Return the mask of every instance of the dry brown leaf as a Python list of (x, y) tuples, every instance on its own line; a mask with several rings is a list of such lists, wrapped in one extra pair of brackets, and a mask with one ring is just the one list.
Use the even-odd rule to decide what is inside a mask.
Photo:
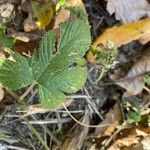
[(70, 17), (70, 11), (64, 8), (61, 8), (55, 18), (54, 29), (59, 27), (60, 23), (61, 23), (69, 19)]
[(115, 14), (115, 16), (117, 20), (120, 20), (124, 22), (128, 22), (135, 21), (143, 17), (147, 17), (146, 16), (150, 17), (150, 5), (147, 0), (136, 0), (136, 3), (135, 0), (108, 0), (107, 4), (107, 8), (108, 12), (112, 15), (114, 12)]
[(50, 110), (44, 108), (39, 104), (36, 105), (29, 106), (24, 112), (26, 113), (21, 117), (31, 116), (29, 115), (31, 115), (39, 113), (44, 113)]
[(69, 6), (80, 7), (84, 9), (84, 5), (82, 0), (66, 0), (66, 4), (64, 5)]
[(108, 41), (112, 41), (117, 47), (121, 47), (120, 46), (128, 43), (134, 40), (140, 40), (140, 38), (142, 43), (143, 39), (145, 44), (146, 38), (145, 40), (146, 36), (148, 38), (147, 42), (148, 42), (150, 34), (150, 18), (146, 18), (135, 22), (130, 23), (126, 23), (122, 25), (118, 26), (115, 26), (111, 28), (105, 30), (93, 43), (92, 47), (95, 48), (100, 44), (106, 45)]
[(105, 119), (98, 125), (110, 124), (109, 126), (105, 126), (100, 128), (96, 128), (96, 129), (93, 135), (92, 136), (92, 137), (99, 138), (102, 136), (108, 136), (112, 135), (112, 134), (115, 129), (117, 124), (119, 124), (119, 123), (121, 120), (122, 119), (119, 105), (120, 104), (116, 103), (113, 108), (109, 110), (110, 111), (106, 114)]
[(130, 135), (130, 136), (120, 139), (119, 139), (116, 141), (114, 143), (111, 147), (108, 148), (108, 150), (120, 150), (120, 148), (125, 146), (128, 147), (134, 144), (135, 144), (139, 143), (137, 137), (133, 135)]
[(86, 55), (86, 59), (89, 60), (87, 61), (93, 64), (97, 63), (96, 62), (96, 55), (94, 56), (92, 52), (89, 50)]
[(141, 143), (142, 143), (143, 147), (144, 150), (150, 150), (150, 136), (149, 136), (145, 138), (144, 138)]
[[(117, 84), (125, 89), (126, 89), (126, 93), (123, 95), (126, 96), (136, 95), (138, 94), (142, 91), (145, 86), (144, 79), (143, 81), (143, 77), (142, 75), (145, 73), (150, 72), (150, 49), (148, 49), (140, 59), (135, 62), (135, 63), (124, 78), (119, 79), (124, 81), (119, 82), (115, 83)], [(139, 76), (140, 74), (141, 76)]]
[(14, 5), (10, 3), (6, 3), (1, 5), (0, 6), (0, 16), (4, 18), (9, 18), (11, 15), (14, 9)]
[(32, 16), (33, 15), (29, 14), (28, 18), (24, 20), (23, 27), (24, 25), (24, 31), (26, 32), (30, 32), (37, 29), (38, 28), (35, 22), (34, 20), (33, 22)]
[(36, 41), (41, 39), (42, 37), (42, 33), (41, 31), (41, 35), (34, 33), (20, 32), (15, 32), (11, 34), (8, 35), (11, 37), (16, 37), (14, 38), (18, 40), (26, 43), (30, 41)]
[[(58, 12), (55, 18), (54, 29), (55, 29), (59, 27), (60, 23), (62, 23), (70, 18), (70, 11), (65, 8), (61, 8)], [(84, 5), (82, 1), (83, 0), (66, 0), (65, 7), (71, 6), (75, 7), (79, 7), (83, 9), (84, 9)]]
[(145, 132), (137, 128), (136, 130), (135, 128), (135, 131), (137, 135), (137, 136), (141, 136), (145, 137), (148, 136), (148, 133)]
[[(77, 126), (78, 129), (74, 130), (71, 129), (71, 131), (68, 135), (68, 136), (65, 140), (61, 147), (61, 150), (77, 150), (81, 149), (81, 148), (83, 145), (85, 138), (86, 138), (89, 131), (89, 128), (87, 127), (81, 126)], [(85, 111), (84, 117), (83, 118), (82, 123), (85, 124), (89, 125), (90, 121), (89, 115), (89, 111)], [(69, 133), (69, 130), (68, 131)]]

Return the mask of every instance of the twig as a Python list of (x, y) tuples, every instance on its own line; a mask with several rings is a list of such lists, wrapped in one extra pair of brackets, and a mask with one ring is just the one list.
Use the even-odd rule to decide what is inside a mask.
[(80, 122), (73, 116), (71, 114), (63, 102), (62, 104), (63, 106), (68, 113), (69, 115), (74, 121), (82, 126), (92, 128), (98, 128), (107, 126), (111, 125), (115, 125), (114, 124), (110, 124), (96, 125), (88, 125)]
[[(100, 114), (96, 107), (95, 103), (92, 101), (90, 100), (92, 99), (86, 98), (87, 102), (92, 106), (92, 108), (102, 121), (103, 120), (104, 120), (103, 116)], [(87, 90), (86, 89), (85, 87), (84, 90), (88, 96), (89, 98), (90, 96)]]
[(70, 96), (65, 96), (69, 99), (74, 99), (85, 98), (83, 99), (92, 98), (90, 96), (82, 95), (72, 95)]
[(30, 124), (26, 118), (23, 118), (27, 124), (28, 128), (36, 135), (39, 140), (43, 145), (45, 148), (45, 150), (49, 150), (49, 147), (48, 147), (46, 142), (43, 140), (41, 136), (35, 128)]
[[(44, 126), (43, 124), (40, 124), (40, 125), (48, 134), (55, 143), (57, 143), (57, 145), (60, 145), (60, 142), (52, 133), (47, 127), (48, 126)], [(32, 118), (36, 120), (36, 119), (32, 114)]]
[(144, 88), (150, 95), (150, 89), (148, 87), (144, 86)]
[(11, 150), (30, 150), (22, 147), (21, 147), (9, 145), (4, 144), (5, 147)]
[(23, 100), (30, 92), (36, 84), (36, 82), (33, 82), (30, 86), (20, 97), (21, 100)]
[[(52, 119), (50, 120), (44, 121), (44, 120), (30, 121), (28, 121), (28, 123), (33, 124), (37, 124), (41, 125), (48, 124), (57, 124), (60, 122), (56, 119)], [(64, 118), (66, 119), (61, 119), (61, 123), (66, 123), (70, 121), (70, 118)], [(26, 122), (22, 122), (24, 124), (28, 124)]]
[[(42, 138), (41, 136), (35, 128), (30, 124), (26, 118), (27, 117), (22, 117), (17, 119), (14, 121), (14, 119), (11, 123), (16, 121), (16, 120), (23, 119), (24, 119), (27, 124), (28, 127), (31, 131), (32, 129), (32, 132), (36, 135), (39, 140), (43, 145), (45, 148), (45, 150), (49, 150), (49, 148), (46, 143)], [(17, 97), (19, 96), (17, 95), (12, 91), (11, 90), (6, 88), (6, 89), (13, 97), (17, 99), (17, 100), (21, 105), (22, 103), (24, 108), (28, 105), (24, 102), (26, 101), (23, 101), (19, 98), (21, 97)], [(27, 91), (29, 91), (28, 89)]]

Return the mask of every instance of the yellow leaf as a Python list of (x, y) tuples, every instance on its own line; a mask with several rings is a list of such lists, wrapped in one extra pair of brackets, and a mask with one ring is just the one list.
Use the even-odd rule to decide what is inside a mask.
[(43, 1), (40, 2), (36, 0), (32, 0), (31, 3), (34, 14), (37, 19), (36, 24), (41, 28), (45, 28), (50, 22), (54, 14), (54, 5), (52, 1), (51, 0)]
[(128, 43), (134, 40), (138, 40), (143, 44), (144, 44), (150, 40), (150, 18), (146, 18), (135, 22), (127, 23), (119, 26), (115, 26), (111, 28), (105, 30), (94, 42), (92, 46), (94, 48), (98, 48), (96, 47), (100, 44), (102, 44), (106, 45), (107, 41), (112, 41), (116, 46), (120, 47), (120, 46)]

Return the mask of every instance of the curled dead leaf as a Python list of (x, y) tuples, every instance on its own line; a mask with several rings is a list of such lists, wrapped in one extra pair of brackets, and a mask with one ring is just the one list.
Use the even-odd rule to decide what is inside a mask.
[(120, 20), (124, 22), (128, 22), (135, 21), (143, 17), (150, 17), (150, 5), (147, 0), (136, 0), (136, 3), (135, 0), (108, 0), (107, 4), (107, 8), (108, 12), (112, 15), (114, 12), (115, 14), (115, 16), (117, 20)]
[[(146, 18), (135, 22), (127, 23), (124, 24), (119, 26), (115, 26), (107, 29), (101, 34), (95, 40), (92, 45), (92, 48), (100, 50), (98, 48), (98, 47), (101, 43), (102, 44), (105, 46), (107, 45), (108, 41), (110, 41), (116, 45), (118, 47), (119, 47), (128, 43), (132, 41), (137, 40), (142, 44), (145, 44), (149, 42), (150, 40), (150, 18)], [(86, 56), (88, 61), (92, 63), (95, 62), (95, 55), (91, 52), (89, 51)]]
[(150, 72), (150, 49), (148, 49), (140, 59), (135, 62), (135, 63), (126, 75), (125, 77), (120, 79), (121, 81), (122, 79), (122, 81), (115, 83), (117, 84), (125, 89), (126, 89), (126, 93), (123, 95), (126, 96), (136, 95), (138, 94), (144, 89), (145, 85), (143, 77), (144, 74)]
[(93, 43), (92, 46), (94, 48), (98, 48), (96, 47), (100, 44), (106, 45), (108, 41), (112, 41), (117, 47), (121, 47), (120, 46), (128, 43), (134, 40), (139, 40), (139, 42), (141, 37), (141, 42), (144, 37), (146, 42), (146, 36), (149, 40), (150, 30), (150, 18), (146, 18), (135, 22), (130, 23), (126, 23), (122, 25), (118, 26), (115, 26), (105, 30)]
[(111, 147), (108, 148), (108, 150), (120, 150), (120, 148), (126, 146), (124, 147), (128, 147), (134, 144), (138, 144), (139, 143), (137, 137), (133, 135), (130, 135), (130, 136), (120, 139), (119, 139), (116, 141), (114, 143)]
[(92, 137), (99, 138), (103, 136), (108, 136), (112, 135), (112, 134), (116, 128), (116, 127), (122, 119), (121, 114), (121, 112), (120, 107), (118, 103), (116, 103), (113, 108), (109, 110), (109, 112), (105, 115), (105, 119), (98, 125), (110, 124), (109, 126), (105, 126), (100, 128), (96, 128), (95, 132), (92, 134)]

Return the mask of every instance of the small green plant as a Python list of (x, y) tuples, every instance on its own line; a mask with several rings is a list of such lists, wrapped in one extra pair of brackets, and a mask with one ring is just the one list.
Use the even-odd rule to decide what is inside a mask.
[(140, 122), (142, 118), (141, 111), (140, 103), (138, 99), (139, 98), (133, 97), (129, 98), (127, 99), (129, 100), (125, 99), (123, 101), (124, 107), (127, 111), (126, 114), (127, 122), (132, 123), (136, 123)]
[(118, 63), (116, 59), (117, 53), (117, 48), (115, 44), (112, 42), (110, 41), (109, 40), (105, 46), (100, 44), (98, 45), (96, 49), (91, 48), (91, 52), (97, 56), (96, 59), (96, 63), (98, 64), (98, 68), (100, 68), (101, 72), (98, 78), (95, 82), (95, 83), (99, 81), (103, 76), (110, 68), (111, 67), (116, 66), (114, 65)]
[(1, 24), (0, 25), (0, 45), (5, 48), (7, 47), (8, 48), (12, 47), (15, 42), (15, 38), (11, 37), (6, 37), (5, 32), (5, 27), (6, 29), (5, 25)]
[(39, 99), (43, 105), (49, 108), (56, 108), (65, 98), (65, 93), (73, 93), (79, 90), (85, 83), (87, 76), (87, 68), (84, 66), (77, 65), (77, 61), (84, 56), (89, 47), (91, 41), (90, 32), (90, 26), (85, 22), (80, 19), (72, 19), (60, 25), (60, 37), (56, 46), (56, 40), (54, 31), (48, 31), (42, 40), (38, 49), (34, 53), (31, 58), (28, 58), (8, 49), (7, 48), (7, 52), (14, 58), (14, 61), (9, 60), (4, 58), (0, 58), (0, 83), (5, 87), (11, 90), (16, 90), (31, 84), (35, 84), (38, 86), (39, 94)]
[(0, 130), (0, 138), (3, 137), (9, 137), (7, 134), (7, 132)]
[(149, 85), (150, 85), (150, 74), (148, 74), (144, 76), (144, 82)]

